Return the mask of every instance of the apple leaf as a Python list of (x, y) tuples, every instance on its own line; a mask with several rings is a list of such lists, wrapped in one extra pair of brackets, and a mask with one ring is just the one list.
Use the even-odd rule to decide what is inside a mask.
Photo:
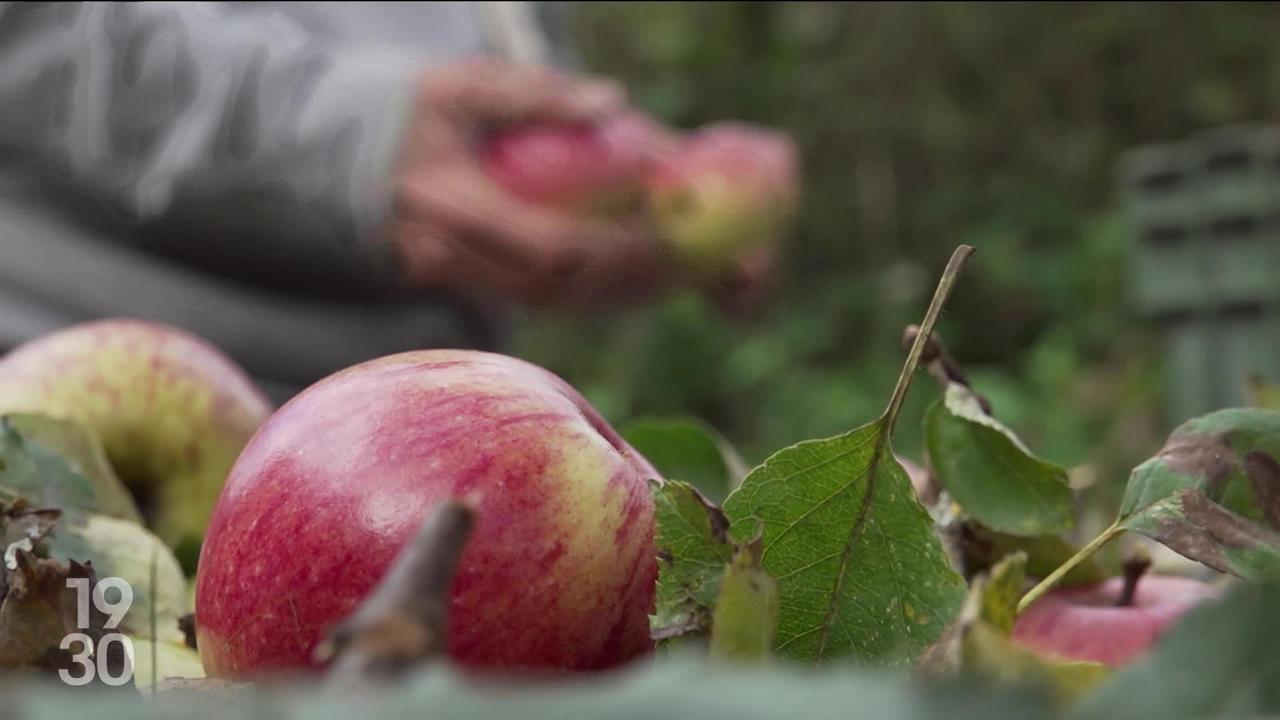
[(1280, 451), (1280, 412), (1254, 409), (1226, 409), (1189, 421), (1174, 431), (1162, 451), (1132, 471), (1116, 526), (1145, 534), (1182, 554), (1218, 570), (1248, 578), (1280, 575), (1280, 535), (1276, 531), (1280, 516), (1280, 470), (1276, 459)]
[(965, 592), (963, 580), (951, 570), (926, 511), (918, 504), (907, 476), (887, 449), (888, 423), (883, 419), (830, 440), (811, 441), (783, 450), (751, 474), (724, 505), (739, 539), (763, 526), (762, 564), (777, 579), (780, 598), (777, 653), (793, 659), (820, 660), (851, 656), (892, 663), (907, 662), (936, 639), (958, 608)]
[(778, 596), (776, 581), (759, 564), (759, 543), (751, 543), (737, 549), (723, 577), (714, 612), (710, 643), (710, 654), (713, 659), (736, 662), (759, 662), (771, 657), (777, 622)]
[(1006, 635), (1012, 632), (1016, 616), (1016, 605), (1023, 592), (1026, 579), (1026, 570), (1027, 556), (1021, 552), (1008, 557), (996, 565), (990, 572), (977, 595), (979, 599), (979, 619)]
[(741, 542), (762, 531), (761, 565), (778, 580), (779, 614), (775, 653), (796, 660), (821, 661), (851, 657), (883, 664), (908, 664), (937, 640), (964, 600), (965, 582), (952, 570), (926, 510), (919, 504), (907, 475), (894, 456), (889, 439), (922, 351), (961, 266), (972, 249), (961, 245), (948, 264), (884, 413), (876, 420), (841, 436), (801, 443), (778, 452), (750, 474), (724, 504), (733, 536)]
[(1196, 490), (1210, 500), (1237, 514), (1259, 521), (1280, 517), (1280, 492), (1273, 486), (1280, 478), (1251, 476), (1247, 461), (1252, 454), (1274, 465), (1280, 450), (1280, 411), (1253, 409), (1226, 409), (1189, 421), (1173, 432), (1166, 444), (1157, 455), (1136, 468), (1131, 475), (1120, 512), (1122, 520), (1137, 514), (1148, 507), (1181, 491)]
[(1248, 579), (1280, 578), (1280, 484), (1280, 412), (1256, 409), (1225, 409), (1188, 421), (1174, 431), (1159, 453), (1132, 471), (1116, 522), (1024, 596), (1019, 605), (1025, 609), (1079, 563), (1122, 532), (1132, 529), (1187, 557), (1222, 572)]
[(1119, 527), (1138, 532), (1160, 542), (1179, 553), (1219, 571), (1247, 579), (1280, 578), (1280, 534), (1232, 512), (1210, 500), (1198, 489), (1181, 490), (1149, 505), (1125, 519)]
[(142, 518), (129, 492), (114, 473), (97, 438), (91, 431), (73, 422), (32, 414), (14, 414), (0, 417), (0, 485), (36, 505), (55, 507), (65, 510), (81, 510), (141, 523)]
[(1280, 715), (1280, 629), (1276, 608), (1280, 606), (1280, 583), (1238, 584), (1220, 600), (1209, 602), (1189, 612), (1165, 634), (1149, 656), (1118, 673), (1083, 705), (1079, 716), (1100, 718), (1257, 717)]
[(679, 480), (692, 484), (705, 496), (717, 502), (721, 501), (745, 474), (742, 461), (727, 441), (707, 424), (691, 419), (642, 419), (631, 422), (620, 431), (624, 439), (654, 465), (665, 478)]
[(994, 530), (1020, 535), (1042, 535), (1062, 532), (1071, 528), (1074, 522), (1072, 495), (1064, 468), (1035, 457), (1010, 430), (985, 413), (975, 394), (963, 385), (953, 382), (947, 386), (943, 399), (933, 404), (926, 413), (925, 434), (930, 460), (939, 482), (968, 514)]
[(666, 640), (688, 634), (705, 632), (709, 628), (722, 577), (735, 551), (728, 537), (729, 522), (719, 508), (704, 497), (690, 484), (678, 481), (668, 481), (654, 488), (659, 566), (655, 613), (651, 618), (651, 633), (656, 640)]
[(1010, 636), (1016, 617), (1016, 609), (1026, 578), (1026, 555), (1017, 553), (996, 564), (989, 573), (974, 579), (962, 613), (936, 646), (930, 648), (922, 663), (922, 669), (935, 675), (957, 674), (984, 683), (999, 686), (1033, 688), (1048, 695), (1059, 707), (1078, 701), (1099, 685), (1108, 676), (1108, 669), (1101, 664), (1089, 662), (1064, 662), (1042, 657), (1015, 642)]

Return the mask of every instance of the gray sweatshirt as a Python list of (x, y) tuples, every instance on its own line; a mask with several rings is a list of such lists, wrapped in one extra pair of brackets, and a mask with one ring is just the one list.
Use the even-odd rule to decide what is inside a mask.
[(391, 168), (408, 122), (413, 80), (425, 67), (484, 52), (547, 63), (551, 15), (522, 3), (301, 3), (0, 3), (0, 351), (58, 327), (98, 317), (129, 316), (161, 321), (191, 330), (215, 343), (243, 364), (277, 398), (341, 368), (384, 354), (425, 347), (501, 347), (503, 310), (484, 298), (408, 292), (379, 233), (389, 218)]

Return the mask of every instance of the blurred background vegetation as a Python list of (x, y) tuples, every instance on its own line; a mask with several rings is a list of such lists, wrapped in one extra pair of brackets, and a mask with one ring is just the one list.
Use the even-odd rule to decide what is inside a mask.
[[(787, 250), (781, 286), (771, 307), (750, 322), (728, 320), (694, 294), (676, 295), (653, 307), (583, 319), (549, 315), (537, 316), (523, 331), (520, 353), (570, 378), (614, 421), (640, 416), (694, 414), (719, 428), (754, 462), (797, 440), (834, 434), (869, 421), (883, 408), (901, 364), (901, 329), (920, 318), (941, 267), (958, 242), (978, 247), (942, 322), (942, 337), (1002, 418), (1043, 456), (1114, 484), (1158, 448), (1170, 428), (1163, 411), (1160, 334), (1136, 316), (1125, 290), (1130, 238), (1116, 192), (1117, 157), (1138, 144), (1175, 140), (1216, 124), (1280, 120), (1280, 10), (1275, 4), (639, 3), (575, 5), (575, 46), (589, 69), (625, 80), (636, 103), (679, 127), (735, 117), (794, 132), (803, 152), (805, 205)], [(920, 417), (938, 390), (922, 376), (908, 398), (894, 447), (911, 458), (921, 456)]]

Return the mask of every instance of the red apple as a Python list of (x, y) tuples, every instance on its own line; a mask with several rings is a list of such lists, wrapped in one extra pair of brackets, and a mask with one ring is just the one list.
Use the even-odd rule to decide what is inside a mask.
[(240, 676), (306, 666), (326, 630), (350, 614), (375, 585), (437, 504), (450, 497), (467, 497), (477, 509), (477, 522), (452, 585), (447, 646), (453, 660), (469, 666), (582, 670), (615, 667), (652, 649), (648, 627), (656, 580), (655, 518), (648, 481), (659, 476), (569, 385), (543, 369), (509, 357), (470, 351), (420, 351), (391, 356), (349, 368), (312, 386), (279, 410), (252, 440), (233, 468), (213, 517), (200, 560), (196, 592), (198, 643), (204, 666), (213, 676)]
[(796, 207), (798, 192), (796, 150), (789, 136), (780, 132), (741, 123), (713, 124), (689, 136), (674, 152), (665, 155), (648, 178), (650, 204), (662, 234), (685, 265), (693, 269), (715, 272), (729, 260), (779, 240)]
[(512, 126), (493, 134), (481, 148), (481, 160), (490, 176), (510, 192), (526, 200), (579, 213), (613, 215), (635, 209), (643, 203), (644, 178), (650, 165), (675, 145), (674, 135), (642, 114), (633, 112), (611, 117), (597, 124), (533, 124)]
[(1125, 579), (1117, 577), (1091, 587), (1054, 589), (1018, 615), (1012, 634), (1016, 641), (1043, 654), (1067, 660), (1086, 660), (1112, 665), (1123, 665), (1145, 654), (1166, 630), (1186, 612), (1202, 602), (1218, 596), (1218, 590), (1213, 586), (1195, 579), (1171, 576), (1145, 576), (1138, 581), (1132, 603), (1124, 606), (1116, 605), (1124, 590)]

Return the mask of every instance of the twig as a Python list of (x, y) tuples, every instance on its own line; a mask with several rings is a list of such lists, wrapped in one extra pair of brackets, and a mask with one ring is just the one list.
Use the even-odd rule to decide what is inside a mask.
[(446, 650), (447, 614), (451, 584), (460, 556), (474, 526), (475, 510), (456, 499), (440, 505), (425, 523), (412, 543), (398, 556), (384, 579), (357, 610), (333, 631), (316, 652), (319, 659), (332, 661), (327, 682), (332, 686), (369, 685), (396, 679), (422, 662), (443, 654)]
[[(973, 389), (966, 375), (956, 361), (950, 356), (941, 340), (934, 332), (926, 341), (920, 359), (931, 376), (945, 389), (949, 383), (955, 383), (963, 386), (972, 392), (987, 415), (992, 415), (991, 405), (987, 398)], [(903, 336), (903, 347), (910, 347), (915, 341), (920, 331), (920, 326), (912, 324), (906, 327)]]

